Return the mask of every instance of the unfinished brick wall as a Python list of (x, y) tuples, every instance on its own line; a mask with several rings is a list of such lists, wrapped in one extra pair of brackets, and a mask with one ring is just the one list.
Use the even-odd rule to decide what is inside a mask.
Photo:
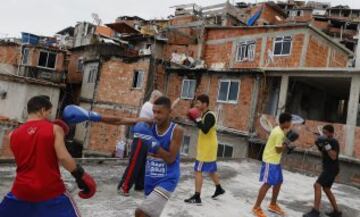
[[(97, 101), (106, 102), (138, 107), (142, 104), (144, 97), (145, 92), (148, 76), (150, 58), (144, 58), (131, 62), (125, 62), (121, 59), (117, 58), (113, 58), (103, 63), (101, 69), (100, 73), (100, 77), (97, 88), (95, 97)], [(136, 89), (132, 87), (134, 76), (134, 70), (139, 70), (144, 72), (144, 78), (141, 89)]]
[[(251, 107), (251, 91), (252, 93), (254, 79), (249, 76), (243, 76), (236, 78), (228, 78), (218, 75), (202, 75), (199, 80), (198, 85), (196, 89), (196, 95), (205, 93), (209, 95), (210, 99), (210, 109), (217, 113), (218, 113), (218, 125), (238, 130), (247, 131), (248, 129), (249, 116)], [(221, 103), (217, 102), (219, 83), (220, 79), (229, 79), (240, 80), (240, 90), (238, 98), (238, 102), (235, 104), (225, 103)], [(173, 100), (181, 96), (182, 83), (184, 76), (179, 75), (172, 73), (169, 77), (169, 83), (172, 83), (168, 87), (167, 95)], [(172, 114), (176, 117), (180, 117), (185, 119), (188, 109), (191, 108), (192, 100), (181, 100), (178, 105), (174, 109)]]
[(329, 51), (330, 48), (329, 45), (322, 41), (318, 40), (315, 36), (311, 35), (309, 39), (309, 44), (307, 49), (305, 67), (327, 67), (327, 63), (328, 59)]
[[(260, 17), (256, 23), (259, 25), (263, 25), (265, 23), (269, 25), (272, 25), (277, 24), (286, 18), (283, 17), (283, 14), (276, 10), (272, 7), (271, 8), (268, 4), (264, 3), (264, 6), (263, 11)], [(279, 20), (275, 17), (278, 17), (282, 19), (280, 20)], [(255, 12), (251, 13), (254, 14)]]
[(206, 63), (206, 65), (210, 68), (216, 68), (216, 66), (214, 66), (218, 64), (222, 64), (227, 68), (228, 68), (230, 61), (232, 57), (232, 48), (233, 44), (230, 42), (226, 43), (213, 45), (206, 45), (204, 51), (204, 59)]
[[(193, 44), (195, 43), (194, 39), (199, 35), (200, 31), (199, 29), (191, 28), (177, 28), (167, 33), (168, 43), (171, 44), (178, 44), (182, 45)], [(177, 26), (189, 24), (193, 22), (197, 21), (200, 19), (196, 16), (192, 15), (189, 15), (185, 16), (177, 16), (170, 20), (169, 22), (171, 26)]]
[[(355, 135), (354, 150), (354, 156), (358, 159), (360, 159), (360, 127), (357, 127), (355, 131)], [(360, 184), (360, 179), (359, 182)]]
[[(4, 136), (2, 139), (1, 144), (2, 142), (2, 148), (0, 150), (0, 157), (3, 158), (13, 158), (13, 154), (10, 147), (9, 143), (7, 142), (7, 138)], [(5, 133), (5, 135), (9, 134), (11, 130), (7, 130)], [(5, 142), (7, 143), (5, 146)]]
[[(112, 125), (100, 123), (92, 123), (91, 128), (89, 132), (89, 142), (87, 150), (95, 151), (106, 154), (110, 154), (114, 152), (116, 147), (117, 142), (121, 139), (124, 138), (127, 131), (127, 126), (122, 126)], [(104, 114), (116, 116), (121, 117), (136, 117), (136, 115), (120, 109), (106, 109), (98, 107), (95, 104), (94, 111)]]
[(83, 73), (80, 71), (78, 69), (79, 58), (82, 57), (82, 53), (80, 52), (71, 52), (68, 65), (67, 82), (70, 83), (81, 83), (83, 78)]
[(0, 47), (0, 64), (4, 64), (17, 65), (20, 58), (20, 47), (13, 45), (1, 44)]
[(338, 50), (333, 49), (331, 52), (330, 61), (329, 67), (347, 67), (348, 61), (348, 56), (345, 52)]

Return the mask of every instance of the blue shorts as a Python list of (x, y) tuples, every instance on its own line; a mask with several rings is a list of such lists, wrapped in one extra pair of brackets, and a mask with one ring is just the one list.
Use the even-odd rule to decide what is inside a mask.
[(196, 172), (213, 173), (217, 172), (217, 165), (216, 161), (210, 162), (203, 162), (195, 160), (197, 161), (195, 161), (194, 170)]
[(273, 186), (276, 185), (280, 184), (283, 182), (283, 178), (282, 169), (280, 164), (273, 164), (262, 162), (262, 165), (260, 175), (260, 182), (266, 183)]
[(69, 194), (67, 193), (53, 199), (43, 202), (34, 203), (18, 200), (12, 193), (8, 193), (0, 204), (0, 216), (3, 217), (64, 217), (80, 217), (80, 214), (74, 202)]

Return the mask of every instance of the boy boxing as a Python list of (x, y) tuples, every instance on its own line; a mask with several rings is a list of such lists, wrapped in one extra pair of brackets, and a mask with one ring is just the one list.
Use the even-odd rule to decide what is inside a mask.
[(135, 217), (159, 217), (172, 193), (173, 193), (178, 183), (180, 175), (180, 163), (179, 150), (181, 145), (183, 134), (183, 129), (171, 121), (171, 102), (169, 98), (165, 97), (160, 97), (154, 102), (153, 109), (154, 119), (155, 123), (150, 126), (144, 123), (139, 123), (134, 126), (134, 138), (142, 138), (142, 140), (148, 147), (148, 154), (145, 172), (145, 199), (135, 211)]
[(326, 213), (327, 216), (332, 217), (340, 217), (343, 215), (339, 210), (335, 197), (332, 192), (331, 188), (340, 170), (339, 165), (339, 155), (340, 147), (338, 141), (334, 137), (334, 127), (331, 125), (325, 125), (322, 131), (324, 136), (319, 136), (315, 142), (315, 143), (319, 150), (322, 154), (322, 166), (323, 170), (319, 177), (314, 185), (314, 190), (315, 196), (314, 205), (313, 209), (309, 212), (303, 215), (303, 217), (320, 217), (321, 190), (324, 191), (331, 204), (333, 208), (333, 212)]
[(190, 198), (185, 200), (186, 203), (188, 203), (200, 205), (202, 202), (200, 197), (203, 181), (203, 173), (208, 173), (210, 177), (213, 181), (216, 187), (215, 192), (212, 197), (214, 199), (226, 192), (221, 186), (219, 177), (217, 173), (217, 152), (218, 146), (216, 126), (216, 118), (214, 113), (209, 110), (209, 97), (204, 94), (196, 97), (196, 104), (195, 108), (191, 109), (188, 114), (189, 118), (194, 121), (196, 125), (199, 129), (198, 141), (197, 146), (197, 154), (194, 168), (195, 174), (195, 194)]
[(283, 151), (290, 143), (289, 138), (292, 141), (296, 140), (299, 137), (296, 133), (289, 131), (289, 133), (284, 133), (291, 128), (292, 115), (288, 113), (282, 113), (279, 117), (279, 126), (275, 127), (271, 132), (265, 147), (262, 159), (262, 164), (260, 176), (260, 180), (263, 184), (260, 189), (258, 195), (257, 200), (253, 208), (253, 214), (257, 217), (266, 217), (266, 215), (261, 208), (261, 204), (266, 195), (268, 191), (272, 186), (273, 189), (271, 202), (268, 208), (269, 211), (277, 214), (283, 216), (285, 215), (285, 212), (278, 206), (277, 201), (278, 196), (280, 191), (283, 180), (282, 168), (280, 164)]
[(72, 174), (81, 190), (79, 196), (85, 199), (92, 197), (96, 191), (96, 183), (84, 170), (81, 166), (76, 164), (75, 160), (71, 157), (66, 148), (64, 142), (64, 131), (68, 130), (66, 125), (59, 120), (56, 124), (47, 120), (51, 113), (52, 104), (47, 96), (35, 96), (29, 100), (27, 105), (28, 117), (27, 121), (22, 125), (10, 133), (8, 140), (17, 165), (16, 176), (11, 192), (6, 195), (0, 206), (0, 217), (19, 217), (23, 216), (30, 217), (78, 217), (80, 214), (75, 205), (69, 193), (66, 192), (64, 183), (61, 178), (59, 167), (59, 163), (68, 171)]

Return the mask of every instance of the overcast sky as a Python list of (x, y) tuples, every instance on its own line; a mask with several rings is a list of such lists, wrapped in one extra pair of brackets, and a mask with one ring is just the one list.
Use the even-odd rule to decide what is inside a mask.
[[(91, 14), (96, 12), (104, 22), (102, 23), (109, 23), (114, 21), (116, 17), (124, 15), (136, 15), (145, 18), (165, 18), (175, 11), (169, 7), (179, 4), (190, 3), (196, 3), (203, 6), (218, 3), (222, 3), (226, 0), (136, 0), (1, 0), (0, 25), (0, 38), (7, 34), (9, 36), (20, 36), (20, 32), (30, 32), (35, 34), (52, 35), (58, 31), (68, 26), (74, 26), (77, 21), (92, 21)], [(347, 4), (354, 8), (360, 8), (360, 0), (319, 0), (323, 2), (330, 2), (334, 5), (343, 4)], [(249, 0), (246, 2), (255, 2), (255, 0)], [(234, 2), (247, 1), (245, 0), (238, 0)], [(258, 0), (259, 3), (265, 0)]]

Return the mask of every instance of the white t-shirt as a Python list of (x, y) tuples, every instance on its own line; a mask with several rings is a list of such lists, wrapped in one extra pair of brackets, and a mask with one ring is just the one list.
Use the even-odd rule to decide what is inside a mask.
[(145, 102), (141, 109), (140, 114), (140, 118), (153, 118), (153, 104), (148, 101), (146, 102)]

